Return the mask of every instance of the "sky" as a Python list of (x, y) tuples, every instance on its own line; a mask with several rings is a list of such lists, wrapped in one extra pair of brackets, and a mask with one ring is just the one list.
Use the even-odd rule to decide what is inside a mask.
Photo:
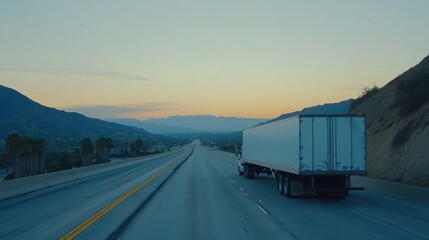
[(49, 1), (5, 0), (0, 2), (0, 84), (14, 89), (44, 105), (100, 118), (116, 118), (123, 117), (143, 119), (176, 115), (208, 115), (259, 118), (271, 118), (306, 107), (358, 97), (364, 87), (373, 85), (382, 86), (422, 60), (429, 52), (429, 1), (421, 0), (298, 1), (280, 0), (220, 0), (212, 1), (194, 0), (149, 1), (141, 0), (89, 0)]

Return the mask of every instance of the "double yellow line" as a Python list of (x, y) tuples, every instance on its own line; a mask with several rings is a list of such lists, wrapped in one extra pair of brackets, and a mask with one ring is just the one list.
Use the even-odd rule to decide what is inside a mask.
[(179, 157), (180, 158), (159, 172), (130, 190), (121, 196), (99, 211), (74, 228), (66, 234), (59, 239), (62, 240), (68, 240), (73, 239), (83, 232), (103, 216), (113, 209), (130, 196), (154, 180), (178, 163), (180, 161), (185, 159), (181, 158), (188, 153), (184, 153)]

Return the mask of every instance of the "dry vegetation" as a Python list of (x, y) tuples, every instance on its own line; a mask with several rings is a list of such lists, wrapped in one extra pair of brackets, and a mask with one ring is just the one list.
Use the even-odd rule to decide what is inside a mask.
[(368, 176), (383, 179), (420, 186), (429, 187), (429, 126), (429, 56), (420, 63), (396, 78), (380, 89), (376, 88), (368, 88), (364, 89), (362, 96), (356, 100), (351, 112), (357, 114), (362, 113), (367, 114), (367, 162)]

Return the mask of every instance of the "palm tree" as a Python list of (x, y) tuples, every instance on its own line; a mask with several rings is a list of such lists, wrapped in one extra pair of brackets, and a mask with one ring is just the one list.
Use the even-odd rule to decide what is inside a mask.
[(7, 135), (6, 142), (6, 153), (8, 161), (12, 163), (13, 174), (12, 172), (13, 178), (16, 178), (33, 175), (43, 173), (44, 165), (46, 157), (46, 153), (47, 145), (46, 140), (37, 138), (33, 138), (19, 135), (15, 133)]
[(134, 143), (132, 143), (130, 147), (130, 151), (133, 157), (141, 156), (140, 155), (143, 150), (144, 152), (144, 143), (141, 139), (137, 139)]
[(90, 138), (84, 138), (81, 142), (82, 161), (82, 165), (85, 166), (87, 166), (92, 165), (94, 150), (94, 146)]
[(101, 137), (97, 139), (96, 144), (96, 151), (97, 161), (101, 163), (109, 161), (110, 153), (110, 152), (113, 147), (113, 143), (111, 139), (109, 138), (103, 137)]
[(82, 152), (80, 148), (75, 148), (73, 152), (73, 166), (76, 167), (81, 167), (82, 165)]
[(39, 138), (35, 138), (23, 136), (20, 140), (23, 142), (21, 155), (21, 176), (29, 176), (38, 174), (42, 173), (44, 169), (44, 165), (46, 157), (46, 140)]
[(32, 162), (31, 175), (35, 175), (38, 174), (43, 173), (46, 157), (47, 143), (45, 139), (34, 138), (31, 144), (32, 146)]
[(13, 171), (12, 175), (14, 179), (20, 176), (20, 171), (19, 173), (20, 168), (19, 163), (19, 158), (20, 152), (22, 148), (22, 144), (21, 139), (19, 135), (15, 133), (14, 133), (7, 135), (6, 142), (6, 154), (8, 161), (12, 163), (12, 167)]

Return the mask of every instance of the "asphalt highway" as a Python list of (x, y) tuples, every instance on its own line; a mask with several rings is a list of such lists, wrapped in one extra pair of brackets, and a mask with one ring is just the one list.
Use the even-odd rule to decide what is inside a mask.
[[(0, 201), (0, 239), (58, 239), (65, 235), (85, 221), (138, 185), (144, 182), (170, 165), (182, 155), (191, 152), (193, 146), (187, 146), (179, 150), (162, 156), (147, 160), (143, 159), (141, 162), (81, 179), (68, 183), (21, 195)], [(95, 222), (76, 236), (81, 239), (104, 239), (126, 219), (161, 183), (171, 169), (159, 176), (116, 206), (101, 217), (97, 218)]]
[(211, 151), (198, 146), (192, 156), (161, 190), (124, 234), (122, 239), (140, 239), (144, 236), (150, 239), (387, 239), (429, 239), (429, 209), (427, 205), (423, 205), (407, 200), (384, 195), (370, 191), (353, 191), (346, 199), (310, 196), (301, 198), (289, 199), (277, 193), (273, 176), (259, 176), (251, 180), (237, 174), (237, 158), (232, 154), (216, 151)]
[(429, 206), (405, 199), (393, 196), (387, 196), (374, 191), (365, 190), (361, 191), (351, 191), (350, 195), (344, 199), (324, 198), (312, 196), (300, 198), (289, 199), (282, 195), (278, 194), (275, 188), (275, 178), (271, 176), (258, 176), (254, 179), (247, 179), (237, 174), (237, 158), (230, 153), (206, 151), (207, 160), (217, 167), (228, 179), (246, 192), (254, 201), (259, 203), (279, 224), (283, 226), (297, 239), (429, 239)]
[(241, 191), (215, 165), (218, 160), (217, 156), (203, 147), (197, 146), (193, 154), (183, 165), (180, 169), (166, 184), (124, 233), (123, 239), (216, 239), (294, 239), (285, 228), (269, 215), (250, 197)]
[[(311, 197), (289, 199), (277, 193), (273, 176), (258, 176), (254, 179), (247, 179), (237, 174), (237, 158), (232, 154), (216, 151), (211, 151), (200, 145), (190, 145), (172, 153), (152, 159), (61, 185), (25, 194), (0, 201), (0, 239), (199, 239), (429, 239), (429, 206), (422, 204), (368, 190), (351, 192), (346, 199)], [(191, 156), (183, 161), (192, 152)]]

